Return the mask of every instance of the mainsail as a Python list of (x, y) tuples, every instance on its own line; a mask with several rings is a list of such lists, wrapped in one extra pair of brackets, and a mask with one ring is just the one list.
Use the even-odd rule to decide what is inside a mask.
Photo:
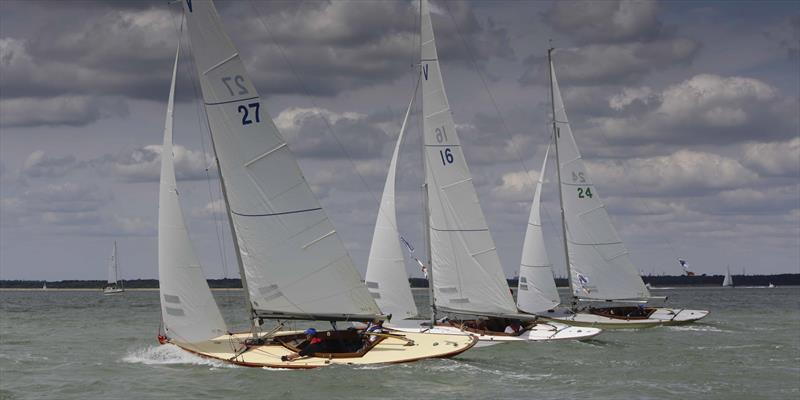
[(535, 189), (524, 242), (519, 273), (519, 278), (517, 298), (517, 307), (522, 311), (533, 314), (551, 309), (561, 302), (556, 288), (551, 265), (546, 251), (542, 228), (540, 212), (540, 204), (544, 173), (550, 148), (548, 145)]
[(287, 145), (268, 113), (245, 69), (237, 50), (223, 29), (216, 10), (211, 2), (206, 0), (192, 0), (183, 2), (194, 59), (197, 69), (213, 144), (218, 161), (230, 219), (240, 262), (240, 269), (254, 314), (263, 317), (309, 319), (371, 319), (379, 315), (379, 308), (362, 282), (359, 274), (342, 241), (311, 190)]
[(722, 285), (724, 287), (728, 287), (733, 286), (733, 281), (732, 276), (730, 272), (730, 268), (728, 267), (726, 271), (726, 275), (724, 277)]
[(158, 241), (159, 289), (163, 323), (166, 334), (178, 342), (193, 343), (210, 339), (225, 334), (227, 328), (209, 288), (198, 260), (192, 247), (183, 217), (178, 194), (174, 168), (173, 139), (173, 109), (178, 56), (177, 51), (167, 109), (161, 157), (161, 171), (159, 192)]
[(117, 250), (117, 245), (116, 241), (114, 241), (111, 258), (110, 258), (108, 274), (108, 279), (107, 284), (116, 284), (118, 279)]
[(434, 302), (437, 309), (472, 314), (513, 314), (517, 311), (503, 272), (496, 249), (481, 208), (453, 121), (441, 74), (429, 9), (428, 0), (421, 0), (421, 52), (424, 147), (429, 214), (429, 233), (432, 258), (432, 273), (434, 285)]
[(633, 299), (646, 298), (650, 295), (629, 256), (628, 252), (617, 233), (605, 208), (588, 174), (570, 127), (555, 74), (552, 61), (550, 67), (552, 85), (556, 146), (566, 232), (566, 237), (572, 281), (573, 295), (580, 298), (604, 300)]
[(395, 186), (397, 161), (410, 113), (412, 109), (416, 95), (416, 89), (404, 118), (389, 167), (374, 231), (368, 262), (366, 277), (366, 285), (383, 313), (392, 314), (393, 320), (411, 318), (418, 314), (406, 273), (403, 253), (399, 240), (400, 236), (397, 225), (395, 202)]

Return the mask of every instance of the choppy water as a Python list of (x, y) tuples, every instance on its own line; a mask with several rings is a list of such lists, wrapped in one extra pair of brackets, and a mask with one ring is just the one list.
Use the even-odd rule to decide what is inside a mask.
[[(364, 368), (332, 367), (308, 371), (269, 370), (237, 367), (196, 357), (170, 346), (158, 346), (155, 340), (159, 317), (158, 292), (127, 292), (122, 296), (104, 296), (98, 292), (66, 292), (58, 291), (0, 292), (0, 399), (185, 399), (208, 398), (264, 399), (364, 398), (369, 399), (433, 398), (440, 399), (688, 399), (800, 399), (800, 287), (781, 287), (773, 289), (755, 288), (686, 288), (656, 291), (655, 295), (669, 295), (671, 306), (708, 309), (713, 312), (701, 323), (679, 327), (662, 327), (639, 331), (608, 331), (589, 342), (509, 344), (471, 350), (453, 359)], [(214, 292), (231, 327), (245, 327), (242, 292)], [(427, 302), (425, 290), (416, 292), (420, 305)]]

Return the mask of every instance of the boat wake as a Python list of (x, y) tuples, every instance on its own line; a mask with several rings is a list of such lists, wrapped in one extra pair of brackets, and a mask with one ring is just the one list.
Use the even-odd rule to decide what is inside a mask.
[(680, 325), (678, 326), (667, 326), (666, 328), (670, 330), (679, 331), (693, 331), (706, 332), (729, 333), (733, 331), (724, 330), (713, 326), (705, 325)]
[(161, 365), (184, 364), (203, 365), (221, 368), (234, 368), (235, 365), (216, 360), (206, 359), (190, 353), (175, 346), (170, 344), (162, 345), (148, 346), (144, 348), (131, 351), (122, 358), (122, 362), (150, 365)]

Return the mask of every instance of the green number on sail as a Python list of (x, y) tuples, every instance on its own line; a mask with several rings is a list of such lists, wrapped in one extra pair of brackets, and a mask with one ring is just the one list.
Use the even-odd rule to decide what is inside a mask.
[(591, 198), (594, 196), (593, 195), (590, 188), (589, 187), (585, 188), (579, 188), (581, 187), (577, 188), (578, 196), (580, 198)]

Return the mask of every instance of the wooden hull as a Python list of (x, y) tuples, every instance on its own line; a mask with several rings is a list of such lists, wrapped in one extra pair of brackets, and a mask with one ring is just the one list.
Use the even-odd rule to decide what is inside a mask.
[[(193, 343), (167, 342), (174, 344), (183, 349), (203, 357), (243, 366), (252, 367), (294, 369), (308, 369), (334, 365), (364, 365), (387, 364), (411, 362), (431, 358), (448, 358), (459, 354), (473, 347), (477, 342), (477, 338), (471, 336), (439, 334), (401, 333), (405, 340), (387, 336), (362, 355), (343, 357), (338, 356), (328, 357), (305, 357), (290, 361), (282, 361), (281, 357), (295, 353), (284, 345), (276, 342), (246, 348), (243, 342), (250, 337), (249, 333), (237, 333), (229, 335), (224, 335), (205, 342)], [(297, 335), (303, 332), (280, 332), (274, 337)], [(408, 340), (412, 340), (414, 345), (407, 345)]]
[(661, 326), (678, 325), (691, 323), (701, 319), (707, 316), (710, 312), (703, 310), (695, 310), (664, 308), (658, 308), (646, 318), (637, 318), (611, 317), (585, 312), (572, 313), (565, 310), (559, 310), (551, 313), (539, 315), (544, 319), (574, 326), (589, 327), (598, 327), (604, 329), (640, 329)]

